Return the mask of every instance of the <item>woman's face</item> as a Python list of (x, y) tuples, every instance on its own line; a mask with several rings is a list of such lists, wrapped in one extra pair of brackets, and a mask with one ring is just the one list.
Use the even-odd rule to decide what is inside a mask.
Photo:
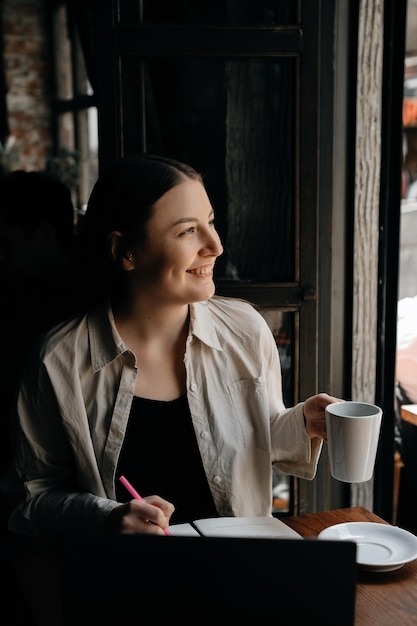
[(198, 180), (187, 180), (169, 190), (155, 203), (152, 216), (147, 224), (146, 237), (138, 249), (134, 251), (133, 262), (136, 280), (143, 295), (143, 289), (150, 295), (155, 295), (159, 302), (186, 304), (210, 298), (214, 293), (213, 270), (215, 261), (224, 251), (214, 224), (214, 212), (204, 187)]

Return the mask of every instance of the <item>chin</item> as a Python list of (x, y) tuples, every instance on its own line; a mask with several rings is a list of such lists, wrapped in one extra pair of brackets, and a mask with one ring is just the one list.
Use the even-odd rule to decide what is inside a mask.
[(215, 287), (216, 286), (212, 285), (202, 289), (201, 289), (196, 293), (195, 293), (193, 298), (192, 299), (193, 302), (204, 301), (210, 299), (215, 293)]
[(207, 294), (205, 298), (206, 299), (208, 299), (215, 295), (215, 285), (213, 284), (210, 289), (207, 290)]

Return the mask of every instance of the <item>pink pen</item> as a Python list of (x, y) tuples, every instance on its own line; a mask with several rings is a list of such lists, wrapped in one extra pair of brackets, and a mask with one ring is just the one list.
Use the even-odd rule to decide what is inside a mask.
[[(119, 478), (120, 482), (124, 485), (127, 490), (135, 499), (139, 500), (143, 500), (143, 499), (140, 495), (134, 488), (131, 484), (125, 477), (126, 476), (120, 476)], [(171, 536), (171, 534), (169, 530), (164, 528), (164, 532), (166, 536), (167, 535)]]

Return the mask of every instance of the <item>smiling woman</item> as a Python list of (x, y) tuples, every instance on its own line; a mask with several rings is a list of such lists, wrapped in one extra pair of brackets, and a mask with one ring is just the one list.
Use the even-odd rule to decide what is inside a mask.
[(109, 234), (110, 249), (113, 260), (117, 260), (120, 249), (128, 250), (128, 255), (122, 258), (122, 265), (127, 274), (131, 290), (144, 291), (145, 284), (153, 286), (151, 297), (157, 299), (156, 305), (160, 307), (164, 301), (168, 306), (171, 300), (176, 306), (181, 299), (185, 308), (191, 302), (207, 299), (214, 294), (213, 269), (216, 258), (222, 253), (223, 248), (214, 225), (213, 210), (204, 188), (199, 181), (185, 179), (164, 194), (154, 205), (152, 215), (147, 225), (147, 239), (130, 250), (125, 241), (125, 234), (117, 230)]
[[(86, 218), (86, 240), (93, 270), (102, 289), (98, 301), (84, 313), (49, 331), (27, 365), (19, 395), (16, 467), (29, 495), (10, 516), (11, 531), (28, 533), (93, 532), (149, 533), (163, 535), (170, 523), (183, 523), (205, 516), (272, 516), (272, 469), (313, 480), (325, 435), (324, 407), (338, 399), (323, 393), (313, 396), (291, 408), (285, 408), (282, 393), (280, 360), (274, 337), (264, 317), (246, 300), (216, 296), (212, 270), (223, 248), (214, 224), (214, 211), (199, 173), (187, 165), (171, 159), (145, 154), (121, 159), (97, 181), (88, 204)], [(117, 478), (125, 474), (144, 499), (129, 499)]]

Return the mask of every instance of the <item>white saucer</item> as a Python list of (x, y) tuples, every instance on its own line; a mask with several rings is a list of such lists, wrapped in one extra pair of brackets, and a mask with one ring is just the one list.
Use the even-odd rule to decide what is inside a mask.
[(417, 536), (406, 530), (399, 527), (386, 524), (370, 522), (351, 522), (337, 524), (327, 528), (318, 535), (318, 539), (324, 539), (353, 541), (357, 543), (357, 563), (360, 568), (370, 571), (386, 572), (394, 570), (417, 558)]

